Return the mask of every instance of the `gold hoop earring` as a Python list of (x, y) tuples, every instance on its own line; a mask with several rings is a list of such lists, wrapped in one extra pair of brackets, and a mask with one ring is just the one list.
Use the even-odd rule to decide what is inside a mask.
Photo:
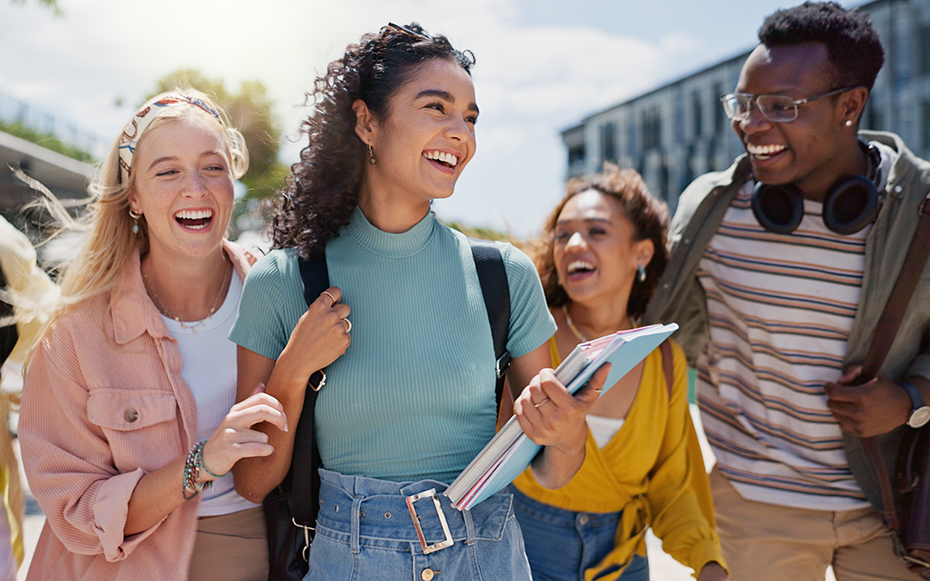
[(369, 157), (368, 162), (370, 165), (374, 165), (377, 163), (377, 159), (374, 154), (372, 145), (368, 143), (368, 151)]

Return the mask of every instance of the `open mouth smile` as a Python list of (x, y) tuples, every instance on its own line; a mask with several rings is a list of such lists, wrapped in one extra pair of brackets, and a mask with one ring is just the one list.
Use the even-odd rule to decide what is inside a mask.
[(437, 166), (446, 171), (453, 171), (459, 162), (459, 158), (458, 154), (436, 150), (423, 151), (423, 157)]
[(566, 268), (567, 274), (570, 279), (578, 279), (583, 278), (591, 274), (596, 270), (596, 266), (592, 263), (587, 261), (578, 259), (570, 262)]
[(745, 147), (747, 152), (754, 158), (760, 160), (768, 160), (788, 149), (788, 147), (784, 145), (755, 145), (746, 143)]
[(174, 219), (183, 227), (190, 230), (202, 230), (210, 226), (214, 217), (214, 211), (210, 209), (202, 209), (198, 210), (183, 210), (179, 211), (174, 215)]

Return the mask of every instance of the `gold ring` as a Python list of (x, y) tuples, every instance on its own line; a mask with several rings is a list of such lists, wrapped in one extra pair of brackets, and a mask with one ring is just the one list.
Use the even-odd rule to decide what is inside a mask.
[(345, 319), (342, 319), (346, 325), (346, 332), (350, 334), (352, 327), (352, 323), (347, 318), (343, 318)]
[(533, 404), (535, 408), (539, 408), (545, 404), (546, 403), (550, 401), (549, 398), (545, 398), (545, 399), (539, 402), (540, 403), (535, 403)]
[(323, 291), (322, 295), (325, 295), (331, 298), (332, 302), (332, 304), (331, 306), (335, 305), (338, 301), (336, 299), (332, 294), (326, 291)]

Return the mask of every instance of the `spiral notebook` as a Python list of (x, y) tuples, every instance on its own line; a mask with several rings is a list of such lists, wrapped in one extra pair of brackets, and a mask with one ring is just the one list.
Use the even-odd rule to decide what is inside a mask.
[[(525, 470), (541, 448), (524, 434), (516, 418), (512, 417), (485, 447), (452, 483), (444, 493), (458, 510), (467, 510), (506, 486)], [(556, 377), (565, 385), (569, 392), (574, 393), (588, 382), (593, 373), (605, 363), (612, 363), (612, 368), (605, 383), (602, 394), (615, 384), (676, 330), (679, 325), (672, 323), (664, 325), (654, 325), (616, 333), (577, 345), (555, 371)]]

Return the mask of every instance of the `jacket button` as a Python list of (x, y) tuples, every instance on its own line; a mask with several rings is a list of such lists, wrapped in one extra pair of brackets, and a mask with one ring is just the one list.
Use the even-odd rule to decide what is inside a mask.
[(422, 571), (420, 576), (423, 581), (431, 581), (434, 577), (436, 573), (431, 568), (427, 568)]
[(135, 422), (138, 418), (138, 412), (132, 408), (128, 408), (124, 413), (124, 420), (129, 423)]

